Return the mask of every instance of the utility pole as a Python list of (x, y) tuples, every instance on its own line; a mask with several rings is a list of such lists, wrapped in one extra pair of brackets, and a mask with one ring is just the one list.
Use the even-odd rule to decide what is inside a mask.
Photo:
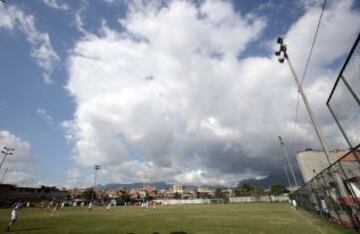
[[(298, 78), (287, 53), (287, 47), (284, 43), (283, 38), (280, 37), (276, 40), (280, 47), (278, 51), (275, 52), (275, 55), (279, 57), (278, 60), (280, 63), (284, 63), (285, 59), (288, 63), (288, 65), (295, 81), (299, 92), (301, 96), (312, 123), (323, 150), (329, 165), (329, 167), (332, 163), (330, 158), (331, 158), (328, 147), (326, 145), (324, 136), (320, 127), (318, 121), (311, 108), (306, 96), (304, 92), (301, 84)], [(336, 170), (333, 172), (329, 169), (330, 173), (334, 177), (341, 196), (345, 197), (349, 196), (342, 180)]]
[(2, 159), (1, 163), (0, 161), (0, 170), (2, 166), (8, 155), (13, 155), (13, 151), (16, 149), (10, 147), (4, 146), (2, 151), (0, 152), (5, 156)]
[(94, 200), (94, 192), (96, 181), (97, 176), (97, 172), (100, 168), (100, 167), (99, 165), (95, 165), (94, 167), (95, 171), (94, 174), (94, 178), (92, 192), (91, 202), (95, 201)]
[(289, 159), (289, 155), (285, 146), (281, 137), (282, 136), (278, 136), (279, 140), (284, 152), (288, 165), (289, 168), (291, 172), (294, 182), (295, 186), (299, 186), (298, 185), (293, 169), (291, 163)]

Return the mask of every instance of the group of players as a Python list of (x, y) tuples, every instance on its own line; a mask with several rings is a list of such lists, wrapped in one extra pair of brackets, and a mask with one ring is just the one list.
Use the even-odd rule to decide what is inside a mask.
[[(60, 210), (64, 208), (65, 207), (67, 203), (63, 201), (64, 202), (56, 201), (47, 201), (49, 202), (42, 201), (40, 205), (40, 208), (49, 212), (50, 212), (50, 216), (55, 216), (53, 215), (59, 216), (60, 214)], [(30, 202), (26, 202), (20, 201), (13, 204), (10, 217), (10, 222), (6, 228), (6, 231), (10, 231), (12, 227), (18, 219), (19, 213), (21, 209), (30, 207)], [(81, 208), (85, 208), (85, 202), (83, 201), (81, 202), (73, 201), (67, 204), (74, 208), (75, 208), (79, 205)], [(92, 210), (93, 206), (93, 202), (89, 202), (87, 206), (88, 210)], [(114, 204), (110, 202), (106, 207), (107, 210), (110, 210), (112, 205)]]

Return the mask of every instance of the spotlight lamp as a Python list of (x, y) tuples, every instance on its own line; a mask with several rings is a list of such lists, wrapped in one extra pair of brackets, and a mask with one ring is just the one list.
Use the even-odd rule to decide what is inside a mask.
[(278, 60), (281, 64), (282, 63), (287, 59), (287, 54), (286, 49), (287, 51), (286, 45), (284, 43), (283, 39), (284, 38), (278, 37), (277, 42), (278, 45), (279, 43), (279, 50), (275, 52), (275, 54), (278, 58)]

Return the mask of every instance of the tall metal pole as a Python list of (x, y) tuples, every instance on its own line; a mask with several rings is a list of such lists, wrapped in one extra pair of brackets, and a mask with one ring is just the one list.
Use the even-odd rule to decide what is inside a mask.
[(288, 166), (290, 169), (294, 182), (295, 186), (299, 186), (298, 185), (293, 169), (291, 163), (289, 159), (289, 155), (285, 146), (281, 137), (282, 136), (278, 136), (279, 140), (284, 152), (288, 165)]
[(6, 168), (1, 180), (0, 179), (0, 183), (4, 183), (3, 182), (8, 171), (8, 168)]
[(99, 165), (95, 165), (94, 168), (95, 169), (94, 176), (93, 186), (92, 191), (92, 195), (91, 202), (93, 202), (94, 198), (94, 191), (96, 182), (97, 172), (100, 168), (100, 167)]
[(1, 162), (0, 163), (0, 170), (8, 155), (13, 155), (13, 151), (16, 149), (12, 148), (9, 148), (11, 147), (4, 146), (3, 149), (5, 149), (0, 152), (4, 155)]
[(291, 183), (290, 179), (286, 165), (286, 164), (283, 160), (283, 166), (287, 179), (289, 187), (292, 187), (292, 183)]
[(145, 181), (146, 175), (144, 172), (143, 176), (144, 174), (143, 185), (143, 189), (142, 193), (143, 197), (143, 207), (145, 204), (145, 199), (146, 195), (145, 186)]
[[(301, 84), (298, 78), (287, 53), (287, 48), (285, 44), (284, 45), (283, 40), (282, 38), (278, 38), (277, 42), (280, 46), (280, 50), (275, 53), (276, 56), (279, 56), (279, 62), (283, 63), (285, 59), (287, 60), (289, 67), (297, 86), (299, 92), (302, 98), (312, 123), (317, 135), (329, 165), (329, 167), (332, 163), (330, 158), (331, 158), (328, 147), (326, 145), (324, 136), (320, 127), (318, 121), (311, 108), (307, 98), (304, 92)], [(342, 180), (339, 175), (335, 170), (335, 173), (333, 174), (330, 169), (331, 174), (336, 177), (335, 178), (337, 186), (342, 197), (343, 196), (348, 196), (348, 194)]]

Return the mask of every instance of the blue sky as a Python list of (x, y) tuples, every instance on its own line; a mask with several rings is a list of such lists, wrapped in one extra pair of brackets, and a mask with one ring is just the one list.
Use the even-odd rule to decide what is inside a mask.
[[(272, 132), (279, 131), (285, 136), (291, 136), (295, 98), (293, 82), (284, 79), (287, 70), (273, 63), (273, 41), (279, 35), (285, 35), (292, 42), (294, 58), (298, 69), (302, 69), (320, 11), (322, 1), (237, 1), (233, 2), (195, 1), (156, 1), (149, 3), (118, 1), (65, 1), (58, 0), (8, 1), (0, 6), (0, 14), (4, 15), (0, 21), (0, 116), (1, 144), (11, 144), (18, 149), (13, 158), (6, 162), (11, 171), (5, 181), (31, 185), (41, 183), (71, 186), (88, 186), (91, 182), (92, 165), (97, 163), (103, 166), (100, 182), (131, 182), (143, 180), (203, 184), (227, 184), (251, 177), (261, 177), (279, 169), (278, 163), (281, 150), (273, 141)], [(321, 88), (329, 88), (334, 80), (332, 73), (336, 73), (359, 30), (359, 5), (357, 1), (344, 0), (339, 2), (329, 0), (321, 42), (313, 62), (318, 66), (310, 71), (314, 78), (305, 84), (312, 93), (315, 101), (319, 95), (325, 100), (326, 93)], [(308, 145), (316, 147), (314, 135), (305, 115), (302, 115), (299, 138), (293, 149), (305, 149)], [(331, 144), (342, 142), (334, 124), (328, 124), (326, 133)], [(199, 46), (193, 50), (204, 51), (198, 56), (184, 58), (182, 51), (195, 44)], [(314, 103), (324, 124), (329, 122), (321, 103)], [(208, 51), (223, 54), (217, 63), (207, 56)], [(271, 159), (268, 166), (261, 162), (265, 151)], [(270, 111), (261, 106), (274, 96)], [(194, 11), (205, 16), (204, 20), (189, 17)], [(149, 42), (142, 44), (131, 39), (139, 35)], [(147, 74), (155, 78), (147, 83), (138, 78)], [(342, 38), (333, 29), (346, 23), (347, 29), (340, 29)], [(256, 91), (255, 85), (270, 85)], [(254, 146), (257, 141), (264, 142), (263, 147)], [(252, 104), (260, 107), (248, 111)], [(205, 78), (214, 84), (202, 83)], [(200, 35), (209, 32), (209, 38)], [(331, 46), (338, 48), (329, 53)], [(276, 70), (270, 78), (266, 75)], [(266, 78), (274, 81), (261, 82)], [(286, 100), (276, 105), (277, 100)], [(264, 92), (256, 98), (257, 92)], [(343, 14), (348, 17), (341, 21)]]

